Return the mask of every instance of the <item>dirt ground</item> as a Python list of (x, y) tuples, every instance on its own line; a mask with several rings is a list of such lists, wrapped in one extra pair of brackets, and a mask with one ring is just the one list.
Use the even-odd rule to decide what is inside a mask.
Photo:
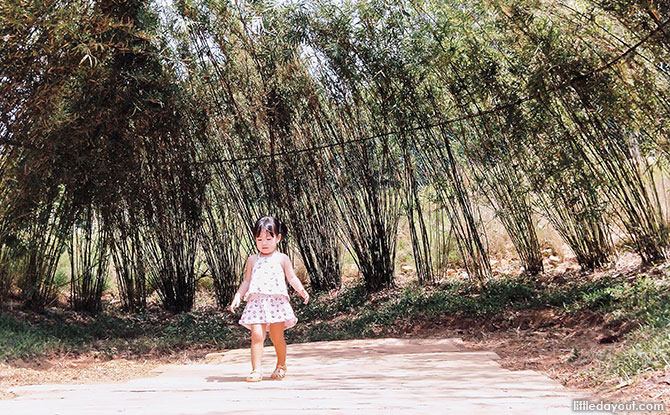
[(66, 356), (56, 359), (49, 359), (36, 362), (15, 361), (10, 365), (0, 362), (0, 399), (10, 399), (14, 397), (7, 389), (15, 386), (60, 383), (76, 384), (122, 382), (132, 379), (150, 376), (152, 370), (161, 364), (166, 363), (165, 360), (154, 359), (138, 361), (118, 359), (104, 361), (94, 357), (85, 355), (76, 357)]

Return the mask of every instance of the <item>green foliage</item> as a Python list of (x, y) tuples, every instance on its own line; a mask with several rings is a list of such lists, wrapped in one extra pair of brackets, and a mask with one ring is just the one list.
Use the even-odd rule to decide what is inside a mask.
[(57, 355), (64, 353), (83, 353), (94, 352), (111, 359), (127, 353), (137, 356), (148, 354), (164, 355), (191, 347), (244, 347), (248, 340), (244, 337), (249, 332), (237, 325), (233, 326), (230, 320), (223, 319), (219, 313), (205, 312), (183, 313), (170, 318), (168, 314), (150, 313), (140, 313), (130, 316), (115, 316), (102, 313), (95, 316), (80, 315), (71, 313), (53, 312), (48, 310), (33, 316), (20, 314), (16, 315), (0, 314), (0, 360), (26, 359)]
[[(111, 228), (113, 220), (126, 208), (145, 213), (145, 222), (167, 224), (166, 215), (179, 215), (164, 208), (166, 204), (190, 218), (198, 215), (206, 175), (192, 166), (195, 145), (190, 134), (198, 137), (201, 124), (192, 113), (186, 97), (179, 90), (174, 76), (161, 54), (163, 50), (155, 36), (159, 17), (150, 10), (148, 1), (71, 1), (65, 5), (57, 1), (38, 2), (17, 0), (3, 3), (0, 15), (0, 35), (4, 42), (0, 57), (0, 94), (3, 98), (0, 104), (1, 173), (6, 210), (2, 212), (2, 224), (12, 224), (2, 230), (0, 245), (5, 246), (5, 235), (15, 234), (23, 227), (39, 224), (46, 227), (39, 234), (60, 238), (82, 211), (90, 207), (98, 211), (105, 228)], [(50, 300), (46, 289), (53, 274), (47, 265), (60, 256), (62, 243), (52, 244), (59, 249), (43, 252), (48, 243), (31, 240), (28, 276), (24, 280), (29, 303), (38, 308)], [(62, 198), (56, 217), (48, 224), (38, 218), (39, 212), (52, 206), (58, 197)], [(167, 186), (168, 191), (155, 184), (156, 179)], [(170, 192), (178, 194), (169, 203)]]
[(610, 313), (616, 318), (635, 320), (645, 323), (664, 325), (663, 321), (670, 321), (670, 292), (663, 286), (663, 281), (650, 277), (645, 277), (628, 280), (607, 276), (601, 279), (580, 284), (554, 288), (544, 296), (543, 301), (550, 305), (562, 307), (567, 311), (572, 312), (582, 310), (589, 310)]
[(301, 320), (320, 320), (329, 325), (337, 332), (344, 330), (345, 323), (327, 323), (333, 320), (339, 320), (339, 316), (349, 315), (351, 319), (345, 325), (356, 329), (350, 336), (361, 335), (365, 327), (392, 326), (408, 319), (429, 319), (449, 316), (466, 318), (485, 319), (500, 317), (517, 310), (552, 308), (559, 314), (592, 311), (609, 315), (614, 319), (662, 327), (670, 320), (670, 292), (658, 279), (643, 277), (629, 280), (619, 277), (607, 276), (594, 281), (572, 282), (565, 284), (553, 284), (522, 278), (509, 277), (490, 280), (484, 290), (470, 282), (453, 282), (429, 289), (418, 287), (408, 287), (380, 297), (371, 302), (360, 285), (354, 285), (343, 290), (334, 298), (318, 297), (297, 312)]
[(595, 382), (601, 382), (615, 377), (620, 382), (627, 382), (637, 375), (648, 370), (667, 368), (670, 364), (668, 357), (670, 353), (670, 292), (667, 287), (667, 276), (660, 280), (648, 277), (615, 283), (606, 280), (582, 293), (582, 302), (584, 306), (610, 313), (616, 319), (637, 321), (640, 326), (626, 336), (626, 347), (604, 353), (599, 358), (601, 364), (587, 375)]
[[(634, 376), (646, 371), (666, 368), (670, 366), (670, 332), (670, 326), (662, 327), (644, 326), (629, 337), (630, 346), (621, 351), (606, 354), (602, 359), (602, 363), (598, 369), (590, 374), (594, 378), (601, 378), (613, 375), (625, 382), (630, 381)], [(666, 320), (666, 324), (670, 324), (670, 320)]]
[(319, 319), (325, 320), (331, 318), (332, 316), (344, 313), (350, 313), (364, 306), (367, 302), (369, 298), (363, 283), (359, 283), (344, 288), (336, 293), (338, 294), (330, 301), (326, 300), (327, 293), (316, 297), (316, 300), (310, 301), (306, 306), (301, 308), (299, 312), (301, 317), (311, 320), (315, 320)]
[(212, 347), (224, 347), (226, 339), (231, 336), (232, 330), (230, 324), (215, 313), (209, 312), (190, 312), (176, 315), (163, 330), (163, 334), (166, 340), (175, 345), (185, 345), (195, 344)]
[(13, 358), (19, 358), (43, 354), (45, 350), (53, 351), (57, 352), (62, 351), (62, 344), (59, 338), (48, 336), (38, 329), (31, 327), (27, 323), (13, 319), (4, 315), (0, 315), (0, 330), (2, 330), (2, 351), (0, 356), (2, 359)]

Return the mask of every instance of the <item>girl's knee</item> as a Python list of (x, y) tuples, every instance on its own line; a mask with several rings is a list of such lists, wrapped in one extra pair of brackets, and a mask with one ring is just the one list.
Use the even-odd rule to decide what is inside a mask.
[(260, 327), (256, 326), (252, 328), (251, 332), (251, 336), (252, 342), (263, 342), (265, 339), (266, 333), (265, 328), (261, 325)]
[(270, 337), (273, 344), (281, 344), (285, 342), (283, 335), (284, 334), (278, 334), (272, 335), (271, 333)]
[(276, 323), (276, 325), (271, 325), (270, 328), (270, 336), (273, 343), (277, 341), (283, 341), (284, 339), (284, 330), (283, 323)]

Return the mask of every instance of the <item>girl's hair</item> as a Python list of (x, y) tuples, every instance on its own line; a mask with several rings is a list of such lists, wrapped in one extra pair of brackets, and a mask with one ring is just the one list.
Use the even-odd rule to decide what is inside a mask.
[(259, 236), (263, 229), (264, 230), (271, 234), (274, 238), (277, 234), (281, 234), (284, 239), (287, 234), (287, 229), (285, 225), (277, 219), (271, 216), (264, 216), (257, 221), (254, 226), (252, 231), (255, 238)]

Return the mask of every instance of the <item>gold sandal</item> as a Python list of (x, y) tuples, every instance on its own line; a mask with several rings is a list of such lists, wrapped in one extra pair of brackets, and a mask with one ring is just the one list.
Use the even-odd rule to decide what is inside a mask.
[(277, 380), (281, 380), (285, 377), (287, 368), (286, 365), (278, 365), (274, 371), (271, 376), (271, 379)]
[(262, 380), (262, 375), (260, 371), (253, 370), (247, 377), (246, 380), (248, 382), (258, 382)]

